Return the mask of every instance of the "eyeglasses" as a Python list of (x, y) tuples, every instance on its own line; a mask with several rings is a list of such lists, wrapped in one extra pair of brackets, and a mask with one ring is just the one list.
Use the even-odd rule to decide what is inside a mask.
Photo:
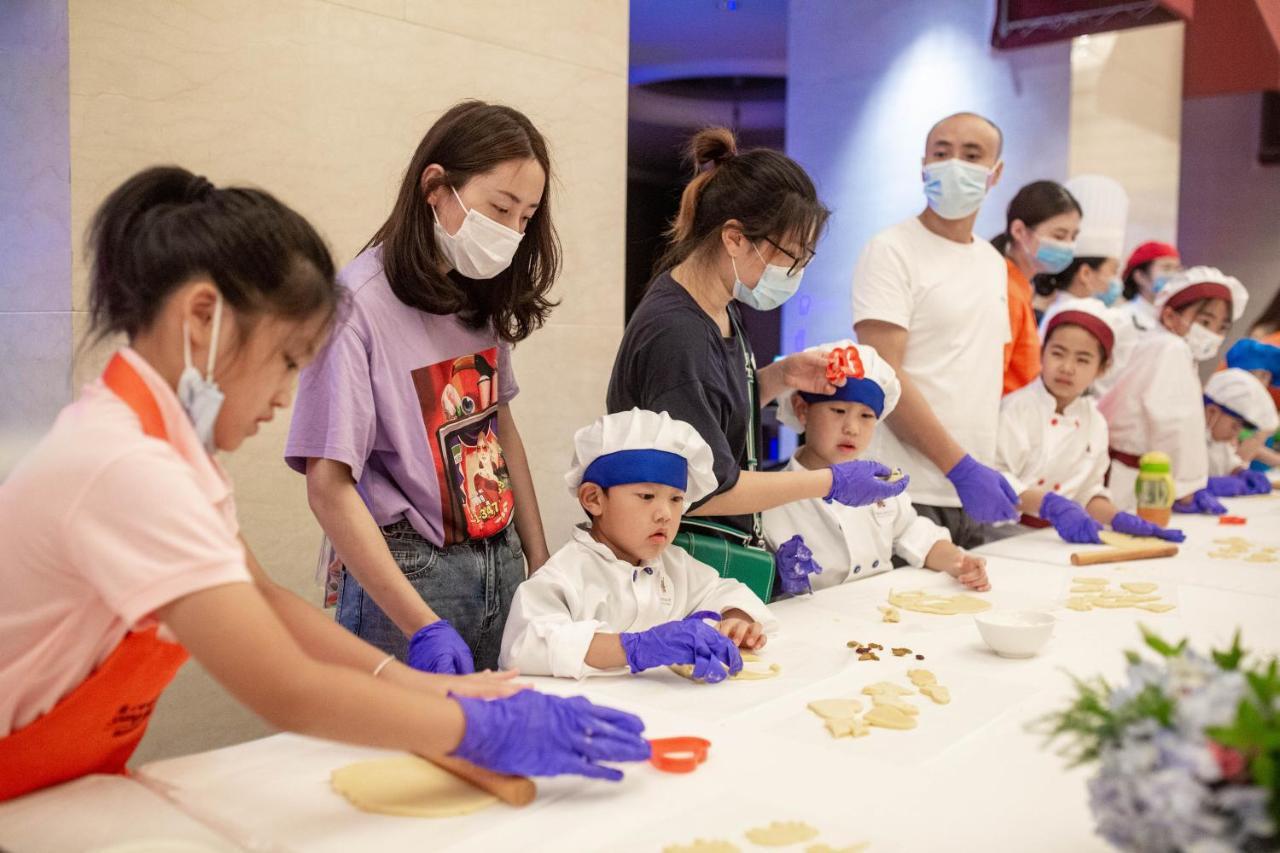
[(803, 255), (799, 256), (789, 251), (768, 237), (764, 237), (765, 241), (792, 260), (792, 263), (788, 270), (788, 276), (794, 275), (798, 270), (802, 269), (810, 263), (816, 254), (814, 250), (806, 247), (803, 251)]

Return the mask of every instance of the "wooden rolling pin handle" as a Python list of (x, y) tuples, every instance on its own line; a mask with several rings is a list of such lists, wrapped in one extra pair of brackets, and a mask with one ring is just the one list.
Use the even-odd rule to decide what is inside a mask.
[(427, 758), (428, 760), (510, 805), (519, 807), (530, 804), (536, 797), (536, 787), (533, 781), (525, 777), (501, 774), (477, 766), (462, 759), (443, 756)]
[(1179, 551), (1178, 546), (1174, 544), (1148, 546), (1139, 548), (1122, 548), (1088, 552), (1081, 552), (1073, 553), (1070, 558), (1071, 564), (1077, 566), (1126, 561), (1169, 557), (1176, 556)]

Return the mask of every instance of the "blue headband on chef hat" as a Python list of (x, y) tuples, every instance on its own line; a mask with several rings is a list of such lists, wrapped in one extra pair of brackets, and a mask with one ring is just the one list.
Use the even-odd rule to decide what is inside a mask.
[(618, 451), (597, 457), (587, 468), (582, 477), (582, 482), (592, 482), (606, 489), (614, 486), (635, 483), (656, 483), (670, 486), (683, 491), (687, 489), (688, 475), (688, 463), (685, 457), (679, 454), (655, 449), (632, 449)]

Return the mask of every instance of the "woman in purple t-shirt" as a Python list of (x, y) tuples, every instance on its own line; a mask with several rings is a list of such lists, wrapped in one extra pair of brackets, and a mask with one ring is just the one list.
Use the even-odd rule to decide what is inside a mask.
[(289, 466), (307, 475), (308, 501), (337, 554), (336, 617), (349, 630), (422, 670), (447, 673), (496, 667), (501, 636), (515, 588), (549, 556), (529, 468), (509, 404), (518, 391), (510, 360), (511, 347), (542, 325), (554, 304), (546, 296), (559, 270), (560, 250), (549, 207), (550, 165), (545, 140), (524, 115), (508, 107), (470, 101), (454, 106), (433, 125), (416, 149), (388, 220), (338, 278), (348, 291), (348, 309), (325, 352), (303, 372), (286, 450)]

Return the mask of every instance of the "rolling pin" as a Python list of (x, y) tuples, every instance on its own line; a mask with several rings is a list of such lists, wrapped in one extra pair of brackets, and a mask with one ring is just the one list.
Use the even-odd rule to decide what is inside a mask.
[(1170, 544), (1146, 546), (1137, 548), (1119, 548), (1087, 552), (1079, 552), (1071, 554), (1070, 560), (1072, 565), (1078, 566), (1135, 560), (1160, 558), (1176, 556), (1179, 551), (1177, 544)]
[(429, 761), (510, 805), (520, 807), (530, 804), (536, 797), (536, 786), (532, 780), (525, 777), (501, 774), (482, 768), (462, 759), (444, 756), (427, 758)]

